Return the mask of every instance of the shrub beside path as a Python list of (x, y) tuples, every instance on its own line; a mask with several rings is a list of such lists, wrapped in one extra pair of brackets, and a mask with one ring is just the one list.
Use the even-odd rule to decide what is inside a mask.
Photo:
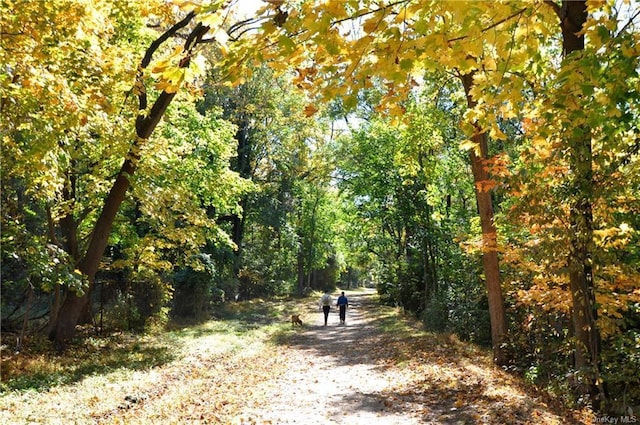
[(488, 352), (450, 336), (425, 332), (418, 322), (402, 317), (396, 309), (379, 306), (372, 291), (347, 293), (350, 301), (346, 325), (340, 325), (336, 309), (332, 309), (328, 327), (323, 326), (322, 315), (315, 300), (307, 299), (289, 308), (301, 314), (305, 326), (292, 328), (283, 310), (277, 317), (260, 314), (243, 316), (250, 319), (243, 329), (201, 335), (182, 344), (174, 359), (142, 370), (112, 371), (85, 377), (71, 384), (53, 386), (47, 391), (17, 391), (0, 394), (0, 424), (235, 424), (371, 425), (454, 424), (591, 424), (587, 412), (573, 412), (548, 404), (514, 377), (493, 366)]

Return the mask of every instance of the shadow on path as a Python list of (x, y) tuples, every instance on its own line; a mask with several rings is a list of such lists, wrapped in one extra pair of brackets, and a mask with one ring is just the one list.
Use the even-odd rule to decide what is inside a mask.
[(392, 377), (387, 375), (385, 363), (391, 363), (392, 353), (383, 354), (382, 337), (384, 333), (377, 328), (375, 323), (377, 307), (375, 291), (347, 293), (350, 305), (347, 311), (346, 324), (339, 324), (338, 307), (332, 306), (328, 324), (324, 326), (323, 314), (318, 305), (313, 303), (299, 307), (306, 322), (302, 329), (296, 328), (294, 334), (278, 341), (288, 359), (288, 371), (279, 378), (269, 407), (260, 410), (261, 421), (281, 424), (300, 423), (307, 425), (323, 424), (397, 424), (410, 425), (423, 423), (414, 409), (395, 408), (393, 399), (398, 396), (393, 388)]
[[(473, 424), (477, 423), (498, 424), (528, 424), (534, 419), (536, 423), (577, 423), (574, 418), (566, 418), (523, 390), (517, 380), (493, 366), (488, 355), (480, 349), (450, 336), (425, 332), (420, 323), (400, 319), (396, 310), (378, 305), (375, 291), (347, 293), (350, 305), (346, 325), (339, 325), (338, 309), (332, 305), (328, 326), (323, 326), (323, 316), (317, 305), (307, 305), (304, 316), (310, 323), (289, 337), (279, 342), (284, 349), (300, 357), (292, 357), (289, 373), (282, 377), (280, 385), (292, 395), (274, 403), (272, 415), (268, 418), (276, 423), (403, 424), (431, 423), (436, 424)], [(297, 422), (283, 414), (285, 408), (297, 412)]]
[(287, 339), (284, 343), (288, 346), (295, 347), (299, 349), (313, 351), (315, 355), (320, 355), (334, 358), (344, 365), (350, 365), (368, 363), (377, 365), (384, 357), (388, 358), (393, 353), (384, 353), (384, 350), (378, 350), (382, 343), (382, 333), (376, 326), (377, 312), (379, 308), (374, 290), (351, 294), (347, 293), (349, 300), (349, 306), (346, 316), (346, 324), (339, 324), (338, 308), (334, 305), (332, 306), (327, 326), (323, 326), (323, 312), (316, 306), (307, 306), (305, 317), (312, 319), (311, 323), (304, 325), (303, 330)]

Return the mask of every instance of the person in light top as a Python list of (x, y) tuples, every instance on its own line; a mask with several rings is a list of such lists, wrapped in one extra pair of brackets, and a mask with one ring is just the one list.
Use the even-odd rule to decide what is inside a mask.
[(323, 311), (324, 315), (324, 326), (327, 326), (328, 318), (331, 307), (332, 302), (332, 298), (327, 289), (324, 294), (322, 296), (320, 300), (320, 306)]

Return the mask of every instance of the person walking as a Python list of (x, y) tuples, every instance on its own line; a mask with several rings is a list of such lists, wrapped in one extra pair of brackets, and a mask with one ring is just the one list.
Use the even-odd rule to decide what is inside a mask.
[(342, 291), (340, 296), (337, 301), (337, 305), (339, 308), (340, 324), (345, 324), (346, 318), (346, 310), (348, 306), (348, 299), (345, 295), (344, 291)]
[(320, 305), (323, 311), (324, 315), (324, 326), (327, 326), (328, 318), (331, 307), (332, 302), (332, 298), (330, 295), (328, 290), (326, 290), (324, 294), (322, 296), (320, 300)]

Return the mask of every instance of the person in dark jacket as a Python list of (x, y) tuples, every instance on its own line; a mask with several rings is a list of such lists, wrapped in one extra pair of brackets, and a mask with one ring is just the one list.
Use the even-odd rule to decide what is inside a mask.
[(348, 306), (348, 300), (343, 291), (337, 301), (337, 305), (339, 309), (340, 322), (341, 324), (345, 324), (346, 316), (346, 310)]

